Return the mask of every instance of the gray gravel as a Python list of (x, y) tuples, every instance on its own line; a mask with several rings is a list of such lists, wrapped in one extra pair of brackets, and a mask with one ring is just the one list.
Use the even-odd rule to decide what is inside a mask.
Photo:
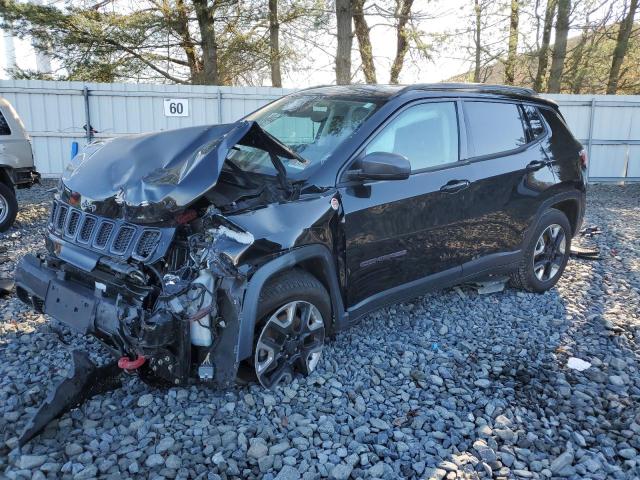
[[(640, 478), (640, 185), (626, 186), (596, 186), (591, 189), (586, 225), (598, 224), (605, 232), (595, 238), (604, 253), (601, 261), (572, 260), (557, 288), (541, 296), (512, 290), (481, 296), (468, 287), (435, 293), (376, 312), (329, 344), (317, 373), (271, 393), (255, 385), (223, 392), (200, 388), (153, 390), (131, 377), (122, 389), (97, 397), (64, 416), (19, 452), (15, 438), (53, 381), (58, 380), (69, 366), (69, 348), (77, 345), (89, 350), (94, 361), (104, 361), (107, 355), (96, 341), (63, 331), (56, 334), (48, 318), (33, 313), (13, 297), (0, 299), (0, 470), (9, 478), (257, 478), (287, 480), (302, 478)], [(9, 245), (11, 261), (0, 268), (10, 272), (21, 254), (41, 249), (41, 236), (50, 197), (42, 187), (18, 195), (22, 206), (16, 227), (0, 238), (0, 243)], [(592, 364), (582, 373), (565, 366), (572, 355)]]

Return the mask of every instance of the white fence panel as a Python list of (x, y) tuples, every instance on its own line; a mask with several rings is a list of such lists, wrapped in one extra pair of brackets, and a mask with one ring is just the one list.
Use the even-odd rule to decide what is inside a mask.
[[(97, 132), (93, 138), (99, 138), (172, 129), (190, 126), (232, 122), (292, 90), (267, 87), (229, 87), (139, 84), (106, 84), (75, 82), (55, 82), (28, 80), (0, 80), (0, 94), (12, 103), (22, 118), (33, 140), (36, 167), (45, 177), (58, 177), (70, 158), (72, 142), (86, 143), (87, 106), (91, 125)], [(592, 181), (640, 180), (640, 96), (572, 95), (544, 95), (558, 103), (574, 134), (590, 152), (589, 174)], [(165, 99), (184, 99), (189, 114), (182, 116), (166, 116), (165, 111)]]
[[(173, 129), (191, 126), (222, 123), (235, 121), (265, 104), (291, 91), (285, 89), (266, 87), (225, 87), (136, 84), (106, 84), (75, 82), (53, 82), (26, 80), (0, 81), (0, 94), (12, 103), (23, 120), (32, 139), (37, 169), (46, 177), (56, 177), (60, 175), (71, 156), (71, 146), (74, 141), (82, 145), (86, 143), (87, 104), (91, 127), (98, 132), (92, 138), (106, 138), (123, 135)], [(165, 99), (184, 99), (189, 110), (186, 116), (166, 116), (164, 107)]]
[(557, 102), (573, 133), (585, 146), (589, 152), (589, 178), (591, 182), (604, 181), (619, 181), (623, 180), (640, 181), (640, 96), (576, 95), (543, 95)]

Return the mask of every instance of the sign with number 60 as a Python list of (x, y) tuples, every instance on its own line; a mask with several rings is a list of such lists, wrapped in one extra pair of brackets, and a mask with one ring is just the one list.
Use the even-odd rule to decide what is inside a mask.
[(188, 99), (177, 99), (164, 99), (164, 115), (168, 117), (184, 117), (189, 116), (189, 108)]

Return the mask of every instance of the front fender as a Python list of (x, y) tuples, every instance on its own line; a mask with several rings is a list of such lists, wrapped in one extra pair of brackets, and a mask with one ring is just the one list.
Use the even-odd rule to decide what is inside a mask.
[(253, 349), (253, 339), (257, 318), (258, 304), (260, 293), (266, 282), (276, 274), (290, 269), (308, 260), (319, 260), (322, 266), (324, 279), (326, 281), (331, 299), (333, 318), (333, 329), (341, 329), (347, 322), (335, 264), (333, 256), (326, 246), (319, 244), (313, 244), (294, 249), (262, 265), (252, 276), (247, 284), (242, 308), (239, 318), (239, 334), (237, 354), (237, 360), (241, 361), (251, 356)]

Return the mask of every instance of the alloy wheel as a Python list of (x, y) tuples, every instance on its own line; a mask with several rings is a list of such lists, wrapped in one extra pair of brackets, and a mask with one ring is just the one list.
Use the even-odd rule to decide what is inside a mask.
[(2, 224), (7, 218), (9, 214), (9, 204), (7, 199), (1, 194), (0, 195), (0, 224)]
[(562, 263), (566, 254), (566, 236), (563, 227), (557, 224), (551, 224), (541, 234), (536, 243), (533, 258), (533, 269), (537, 279), (540, 281), (545, 282), (552, 280), (557, 274), (562, 267)]
[(307, 375), (314, 371), (320, 359), (325, 335), (324, 321), (320, 312), (313, 304), (305, 301), (292, 301), (282, 306), (271, 315), (262, 328), (256, 347), (254, 362), (256, 375), (261, 385), (270, 389), (281, 383), (287, 383), (292, 381), (296, 371)]

